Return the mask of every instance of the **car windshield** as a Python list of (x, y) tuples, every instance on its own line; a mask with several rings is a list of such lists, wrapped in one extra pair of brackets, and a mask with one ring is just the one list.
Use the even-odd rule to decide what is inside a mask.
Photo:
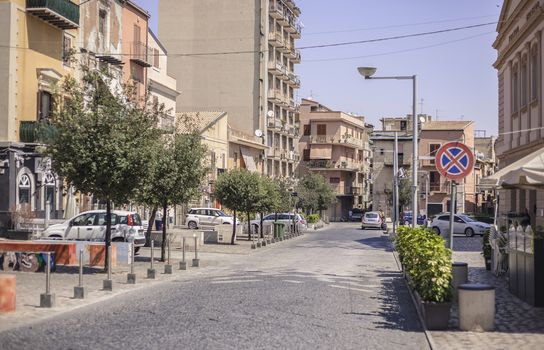
[(475, 220), (468, 216), (464, 215), (460, 215), (458, 216), (464, 220), (464, 221), (469, 222), (477, 222), (477, 220)]
[(377, 218), (378, 216), (378, 214), (374, 213), (369, 213), (365, 214), (365, 217), (368, 218)]

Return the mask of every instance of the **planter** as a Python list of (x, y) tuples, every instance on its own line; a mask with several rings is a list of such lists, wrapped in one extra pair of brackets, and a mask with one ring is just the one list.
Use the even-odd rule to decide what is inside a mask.
[(26, 230), (8, 230), (5, 235), (6, 239), (17, 240), (31, 240), (33, 233), (32, 231)]
[(443, 330), (448, 328), (451, 311), (451, 302), (445, 302), (441, 303), (422, 301), (417, 291), (414, 291), (415, 296), (425, 323), (427, 329), (432, 330)]

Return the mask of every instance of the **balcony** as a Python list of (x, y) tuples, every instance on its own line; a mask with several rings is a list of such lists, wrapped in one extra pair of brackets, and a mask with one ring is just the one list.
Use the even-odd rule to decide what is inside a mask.
[(301, 62), (301, 54), (300, 50), (296, 49), (294, 50), (292, 50), (292, 55), (291, 53), (292, 59), (291, 57), (291, 62), (297, 64)]
[(37, 121), (21, 121), (19, 125), (19, 136), (20, 142), (29, 143), (39, 143), (41, 139), (48, 138), (52, 137), (55, 133), (55, 128), (51, 125), (47, 123), (41, 123)]
[(289, 72), (288, 75), (288, 83), (294, 88), (299, 88), (300, 86), (300, 81), (299, 77), (295, 74), (291, 72)]
[(79, 5), (75, 4), (68, 0), (26, 0), (26, 8), (27, 12), (62, 30), (75, 29), (79, 27), (79, 17), (80, 19)]
[(278, 32), (274, 31), (269, 33), (269, 43), (270, 45), (278, 48), (284, 46), (284, 42), (282, 34)]
[(319, 135), (317, 136), (310, 136), (310, 143), (319, 144), (328, 144), (339, 145), (348, 147), (353, 148), (363, 148), (363, 141), (350, 136), (344, 136), (340, 137), (339, 135)]
[(269, 130), (274, 130), (278, 131), (281, 130), (282, 126), (282, 123), (280, 119), (272, 118), (268, 118), (267, 126)]
[(131, 45), (130, 60), (142, 66), (147, 67), (152, 67), (151, 59), (152, 55), (151, 51), (147, 45), (143, 42), (132, 42)]
[(276, 103), (280, 103), (281, 100), (282, 102), (283, 96), (280, 89), (273, 89), (268, 91), (268, 98), (271, 102)]
[(331, 186), (337, 196), (349, 196), (360, 195), (362, 191), (360, 187), (348, 186), (341, 185), (337, 185), (335, 186)]
[(345, 160), (336, 161), (336, 162), (328, 160), (311, 160), (307, 162), (308, 168), (312, 169), (327, 170), (338, 171), (342, 171), (355, 172), (360, 170), (361, 168), (356, 162)]
[(270, 158), (275, 159), (279, 159), (280, 157), (280, 149), (275, 147), (269, 147), (267, 151), (267, 157)]
[(273, 75), (278, 76), (284, 74), (285, 70), (286, 70), (283, 64), (277, 61), (269, 61), (268, 68), (269, 73), (270, 73)]
[(277, 1), (271, 1), (270, 4), (269, 12), (271, 17), (277, 19), (283, 18), (285, 15), (285, 9), (281, 1), (275, 0)]
[(282, 39), (282, 45), (277, 46), (277, 50), (285, 54), (287, 54), (291, 49), (291, 45), (288, 38), (284, 37)]

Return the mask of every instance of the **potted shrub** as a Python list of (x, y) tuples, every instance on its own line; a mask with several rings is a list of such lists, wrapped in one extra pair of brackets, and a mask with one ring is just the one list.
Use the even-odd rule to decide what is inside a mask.
[(311, 214), (307, 216), (308, 228), (311, 229), (316, 229), (315, 224), (317, 224), (319, 220), (320, 219), (319, 214)]
[(452, 294), (451, 289), (452, 271), (451, 250), (445, 248), (445, 242), (443, 238), (424, 228), (412, 228), (404, 226), (399, 228), (398, 234), (395, 240), (395, 246), (399, 254), (400, 260), (410, 285), (413, 289), (425, 322), (428, 329), (446, 329), (449, 323)]
[(482, 253), (483, 257), (484, 257), (486, 270), (491, 270), (491, 266), (492, 248), (489, 241), (490, 235), (490, 229), (486, 230), (482, 238)]

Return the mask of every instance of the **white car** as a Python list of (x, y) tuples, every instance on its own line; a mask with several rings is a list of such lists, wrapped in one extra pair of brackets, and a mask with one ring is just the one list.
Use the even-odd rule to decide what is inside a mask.
[[(202, 226), (209, 226), (223, 224), (233, 224), (233, 217), (226, 214), (222, 211), (218, 209), (212, 208), (191, 208), (186, 215), (186, 221), (188, 229), (196, 229)], [(237, 218), (237, 226), (241, 223)]]
[[(288, 225), (292, 224), (293, 218), (293, 213), (277, 213), (277, 222), (282, 223)], [(304, 217), (300, 214), (296, 214), (295, 222), (299, 230), (305, 230), (307, 226), (307, 223)], [(263, 217), (263, 228), (270, 226), (272, 226), (276, 219), (276, 214), (270, 214)], [(256, 219), (250, 221), (251, 226), (254, 234), (260, 232), (260, 219)]]
[(363, 215), (362, 222), (362, 229), (370, 228), (372, 229), (381, 230), (383, 226), (383, 222), (379, 212), (367, 212)]
[[(93, 241), (104, 241), (106, 229), (106, 210), (95, 210), (82, 213), (60, 224), (51, 225), (42, 233), (41, 238)], [(113, 210), (111, 213), (112, 220), (111, 231), (111, 238), (113, 242), (134, 242), (135, 250), (138, 251), (140, 247), (144, 246), (146, 241), (141, 219), (138, 213), (134, 212)]]
[[(483, 235), (486, 230), (490, 229), (490, 225), (486, 223), (477, 221), (464, 214), (454, 214), (454, 234), (463, 234), (469, 237), (476, 235), (474, 234)], [(432, 222), (431, 225), (431, 229), (438, 234), (445, 233), (449, 232), (450, 217), (450, 213), (439, 214)]]

